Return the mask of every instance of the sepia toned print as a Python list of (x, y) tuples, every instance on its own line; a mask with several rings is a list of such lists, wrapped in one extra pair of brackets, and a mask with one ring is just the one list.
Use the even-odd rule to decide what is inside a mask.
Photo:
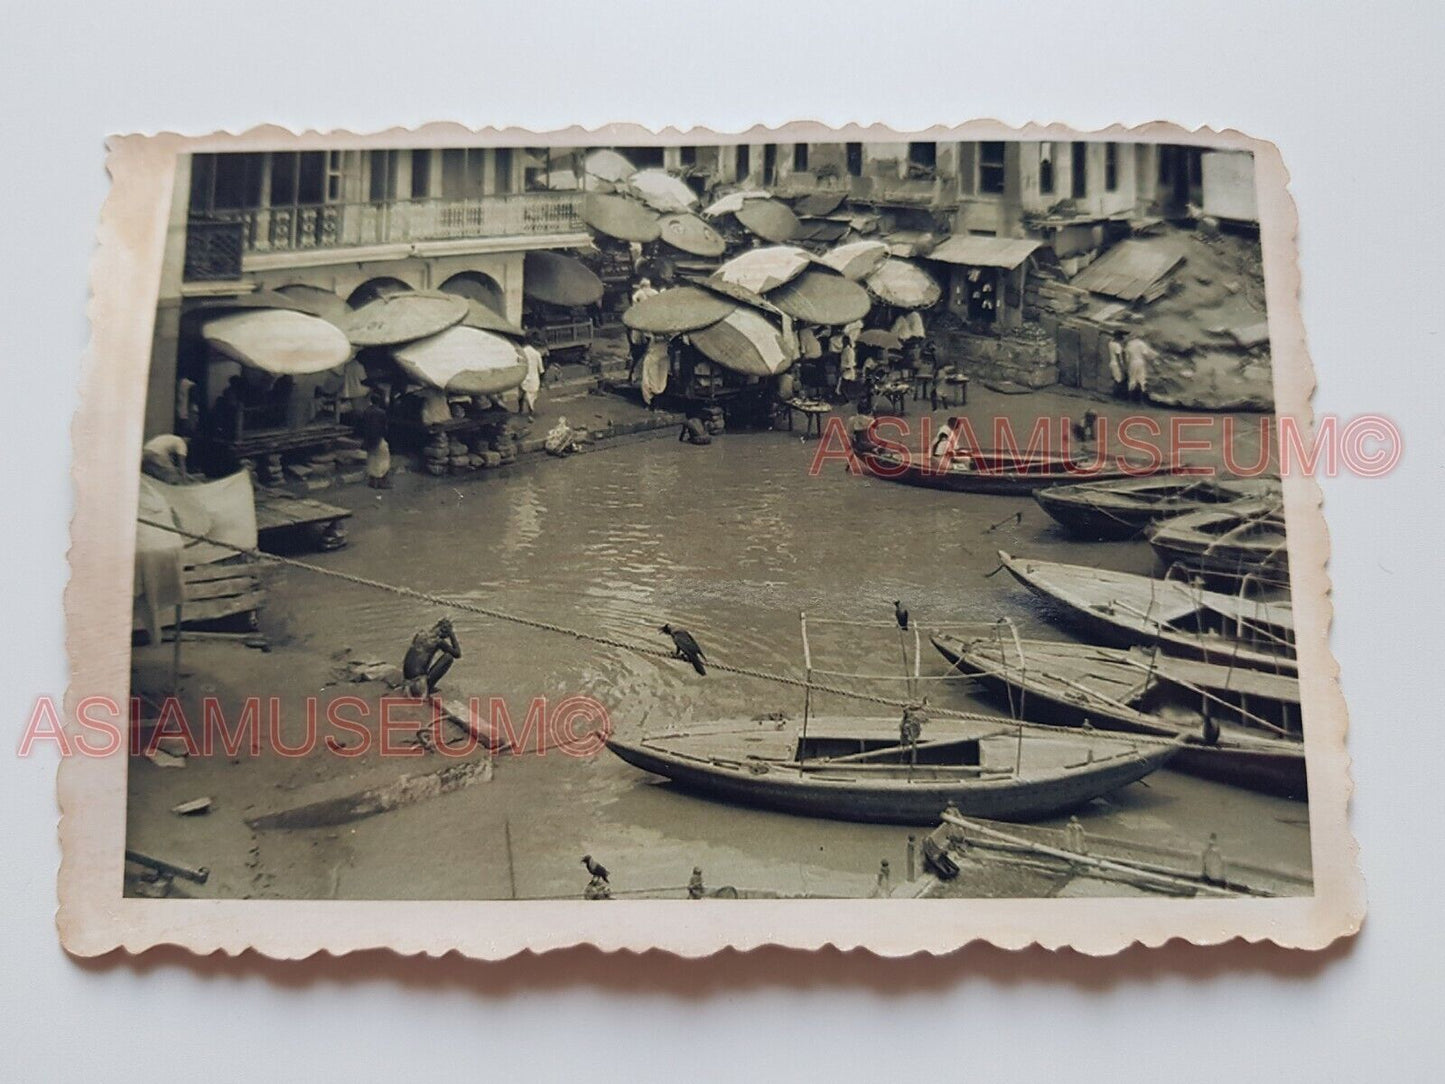
[(757, 136), (425, 132), (118, 140), (94, 283), (96, 340), (76, 434), (78, 505), (69, 607), (75, 674), (66, 721), (117, 737), (107, 756), (69, 756), (62, 769), (62, 936), (76, 953), (165, 942), (292, 955), (373, 946), (490, 956), (576, 943), (706, 953), (731, 944), (862, 945), (883, 953), (948, 950), (973, 939), (1115, 951), (1135, 941), (1257, 939), (1317, 948), (1358, 925), (1360, 886), (1345, 820), (1344, 712), (1326, 645), (1325, 537), (1310, 472), (1321, 462), (1364, 470), (1368, 420), (1311, 428), (1290, 207), (1275, 149), (1235, 135), (1153, 128), (1092, 134), (978, 125), (913, 134), (797, 126)]

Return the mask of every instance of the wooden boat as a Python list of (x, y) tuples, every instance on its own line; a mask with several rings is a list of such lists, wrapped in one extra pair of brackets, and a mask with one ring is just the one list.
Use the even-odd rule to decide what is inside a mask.
[(1089, 481), (1121, 480), (1159, 473), (1164, 468), (1152, 468), (1147, 463), (1093, 462), (1058, 452), (1036, 452), (959, 446), (950, 458), (931, 457), (897, 443), (878, 441), (867, 429), (854, 434), (854, 448), (868, 472), (878, 477), (924, 487), (954, 491), (1024, 496), (1046, 486)]
[(1092, 637), (1110, 644), (1156, 646), (1171, 654), (1226, 665), (1296, 675), (1293, 614), (1288, 601), (1273, 601), (1215, 592), (1167, 578), (1162, 580), (1103, 569), (1031, 559), (1017, 559), (1000, 550), (1001, 565), (1032, 592), (1059, 605), (1070, 621)]
[[(998, 884), (1009, 896), (1054, 898), (1151, 895), (1184, 897), (1269, 897), (1310, 895), (1314, 877), (1306, 870), (1260, 865), (1216, 846), (1211, 860), (1212, 840), (1199, 839), (1193, 848), (1101, 834), (1082, 825), (1060, 828), (1037, 825), (1006, 825), (970, 819), (949, 811), (944, 814), (941, 826), (924, 838), (925, 849), (946, 855), (965, 876), (939, 877), (934, 865), (920, 881), (916, 897), (978, 896), (977, 887)], [(994, 874), (1006, 870), (1006, 879)]]
[(1010, 636), (967, 639), (938, 633), (931, 638), (935, 648), (961, 673), (975, 678), (986, 691), (1024, 719), (1069, 727), (1081, 726), (1183, 739), (1187, 745), (1170, 761), (1171, 768), (1214, 780), (1301, 800), (1308, 796), (1298, 686), (1295, 677), (1174, 658), (1137, 648), (1129, 650), (1065, 642), (1015, 639)]
[(1034, 492), (1035, 499), (1045, 511), (1073, 534), (1090, 539), (1124, 540), (1134, 537), (1152, 524), (1184, 514), (1253, 497), (1277, 498), (1280, 484), (1274, 479), (1169, 475), (1052, 486)]
[(1047, 486), (1084, 481), (1120, 480), (1147, 472), (1147, 467), (1128, 468), (1118, 464), (1097, 465), (1060, 453), (1018, 453), (1008, 450), (988, 449), (960, 452), (950, 459), (932, 458), (908, 451), (901, 451), (864, 441), (861, 446), (860, 458), (869, 472), (877, 477), (912, 485), (952, 491), (1004, 495), (1027, 495)]
[(1210, 509), (1201, 509), (1154, 526), (1145, 534), (1158, 556), (1169, 565), (1177, 564), (1215, 579), (1238, 582), (1247, 578), (1254, 582), (1285, 587), (1290, 586), (1283, 507), (1278, 500), (1250, 500)]
[(934, 719), (925, 725), (922, 739), (911, 749), (901, 743), (898, 719), (812, 718), (805, 728), (769, 722), (723, 721), (682, 732), (651, 734), (632, 741), (611, 737), (607, 748), (628, 763), (709, 797), (808, 816), (857, 821), (919, 825), (935, 824), (945, 807), (1000, 820), (1029, 820), (1074, 808), (1140, 779), (1170, 760), (1179, 743), (1134, 742), (1118, 736), (1044, 733), (1003, 720), (981, 717)]

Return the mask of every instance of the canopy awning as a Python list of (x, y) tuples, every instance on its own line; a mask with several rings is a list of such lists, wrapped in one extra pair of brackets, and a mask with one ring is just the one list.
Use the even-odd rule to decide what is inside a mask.
[(663, 217), (660, 224), (661, 240), (685, 253), (708, 258), (721, 256), (726, 248), (726, 243), (720, 234), (701, 218), (691, 213), (675, 213)]
[(1074, 278), (1071, 285), (1121, 300), (1131, 302), (1151, 293), (1154, 286), (1184, 260), (1184, 253), (1167, 238), (1155, 240), (1140, 239), (1123, 241), (1087, 267)]
[(731, 192), (718, 198), (701, 213), (708, 217), (716, 217), (728, 214), (735, 214), (743, 205), (745, 201), (752, 199), (766, 199), (771, 197), (771, 193), (761, 189)]
[(279, 375), (301, 375), (321, 372), (339, 366), (351, 356), (352, 344), (339, 328), (324, 319), (288, 309), (251, 309), (220, 316), (205, 322), (201, 330), (203, 337), (218, 351), (237, 362)]
[(932, 232), (916, 230), (902, 230), (887, 234), (882, 239), (892, 255), (906, 258), (927, 255), (936, 244), (936, 237)]
[(618, 183), (622, 182), (636, 172), (636, 168), (629, 160), (619, 153), (610, 149), (599, 149), (588, 154), (584, 162), (584, 169), (586, 174), (609, 182)]
[(744, 252), (723, 264), (714, 274), (715, 278), (743, 287), (756, 293), (764, 293), (795, 278), (811, 265), (811, 256), (804, 250), (798, 247), (777, 245), (754, 249)]
[(794, 210), (799, 216), (820, 217), (830, 215), (838, 209), (846, 197), (846, 192), (815, 192), (797, 199), (793, 205)]
[(581, 216), (585, 223), (602, 234), (628, 242), (647, 243), (657, 239), (660, 231), (660, 217), (656, 211), (636, 199), (616, 194), (589, 193), (583, 201)]
[(461, 321), (461, 326), (469, 327), (506, 336), (515, 339), (525, 339), (525, 331), (507, 320), (483, 303), (474, 299), (469, 299), (467, 316)]
[(690, 211), (698, 204), (698, 197), (685, 182), (661, 169), (650, 169), (637, 172), (627, 179), (627, 188), (652, 208), (665, 213)]
[(778, 199), (747, 199), (735, 213), (736, 219), (754, 234), (770, 242), (781, 243), (792, 240), (799, 231), (799, 220), (790, 207)]
[(920, 267), (913, 263), (896, 257), (889, 257), (864, 280), (866, 287), (879, 299), (898, 308), (913, 309), (929, 307), (937, 302), (942, 296), (942, 289), (936, 280)]
[(433, 335), (459, 323), (468, 313), (467, 299), (453, 294), (409, 291), (390, 294), (367, 303), (352, 313), (343, 328), (351, 343), (359, 347), (394, 345)]
[(768, 293), (768, 300), (786, 315), (805, 323), (840, 326), (862, 319), (872, 307), (872, 299), (862, 286), (834, 273), (812, 269), (803, 272), (800, 276)]
[(940, 244), (929, 253), (929, 259), (952, 264), (977, 267), (990, 267), (1011, 270), (1022, 264), (1042, 243), (1033, 240), (961, 235), (952, 237)]
[(535, 250), (525, 253), (523, 289), (525, 295), (541, 302), (567, 307), (580, 307), (593, 304), (601, 299), (604, 289), (602, 281), (584, 264), (575, 258), (544, 250)]
[(838, 246), (819, 257), (820, 262), (855, 281), (863, 279), (880, 267), (889, 257), (888, 247), (880, 241), (862, 240)]
[(673, 334), (697, 330), (712, 325), (727, 316), (738, 307), (733, 303), (706, 290), (693, 286), (682, 286), (662, 291), (633, 305), (623, 313), (623, 322), (629, 328), (654, 334)]
[(718, 277), (716, 274), (698, 281), (698, 285), (704, 289), (770, 314), (781, 316), (781, 312), (760, 294), (748, 288)]
[(279, 288), (276, 293), (286, 298), (302, 311), (327, 320), (339, 326), (346, 322), (352, 311), (343, 298), (329, 290), (307, 284), (291, 284)]
[(801, 221), (795, 240), (816, 242), (830, 244), (838, 241), (849, 233), (850, 227), (846, 222), (839, 222), (827, 219), (807, 219)]
[(721, 366), (746, 375), (769, 376), (782, 372), (792, 364), (797, 354), (784, 341), (779, 328), (760, 313), (749, 308), (737, 307), (733, 312), (719, 322), (689, 335), (693, 345), (707, 357)]
[(526, 367), (513, 343), (497, 335), (471, 327), (458, 326), (429, 337), (394, 348), (392, 354), (406, 374), (420, 383), (450, 392), (472, 395), (497, 394), (517, 387), (526, 375)]

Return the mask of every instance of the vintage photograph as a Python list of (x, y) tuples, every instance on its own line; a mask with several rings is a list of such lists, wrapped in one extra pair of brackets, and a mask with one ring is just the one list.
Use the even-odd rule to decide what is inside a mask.
[(674, 145), (425, 147), (188, 153), (177, 156), (145, 399), (135, 563), (124, 893), (161, 898), (555, 900), (1059, 897), (1274, 897), (1312, 894), (1309, 785), (1296, 655), (1253, 155), (1235, 148), (1079, 139)]

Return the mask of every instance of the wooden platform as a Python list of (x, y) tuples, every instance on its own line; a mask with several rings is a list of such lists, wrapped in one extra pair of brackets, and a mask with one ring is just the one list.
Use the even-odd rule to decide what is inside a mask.
[(278, 495), (267, 495), (256, 499), (256, 516), (259, 547), (269, 551), (268, 542), (275, 544), (282, 537), (304, 532), (314, 532), (320, 550), (340, 549), (346, 543), (343, 521), (352, 516), (351, 510), (313, 499)]

